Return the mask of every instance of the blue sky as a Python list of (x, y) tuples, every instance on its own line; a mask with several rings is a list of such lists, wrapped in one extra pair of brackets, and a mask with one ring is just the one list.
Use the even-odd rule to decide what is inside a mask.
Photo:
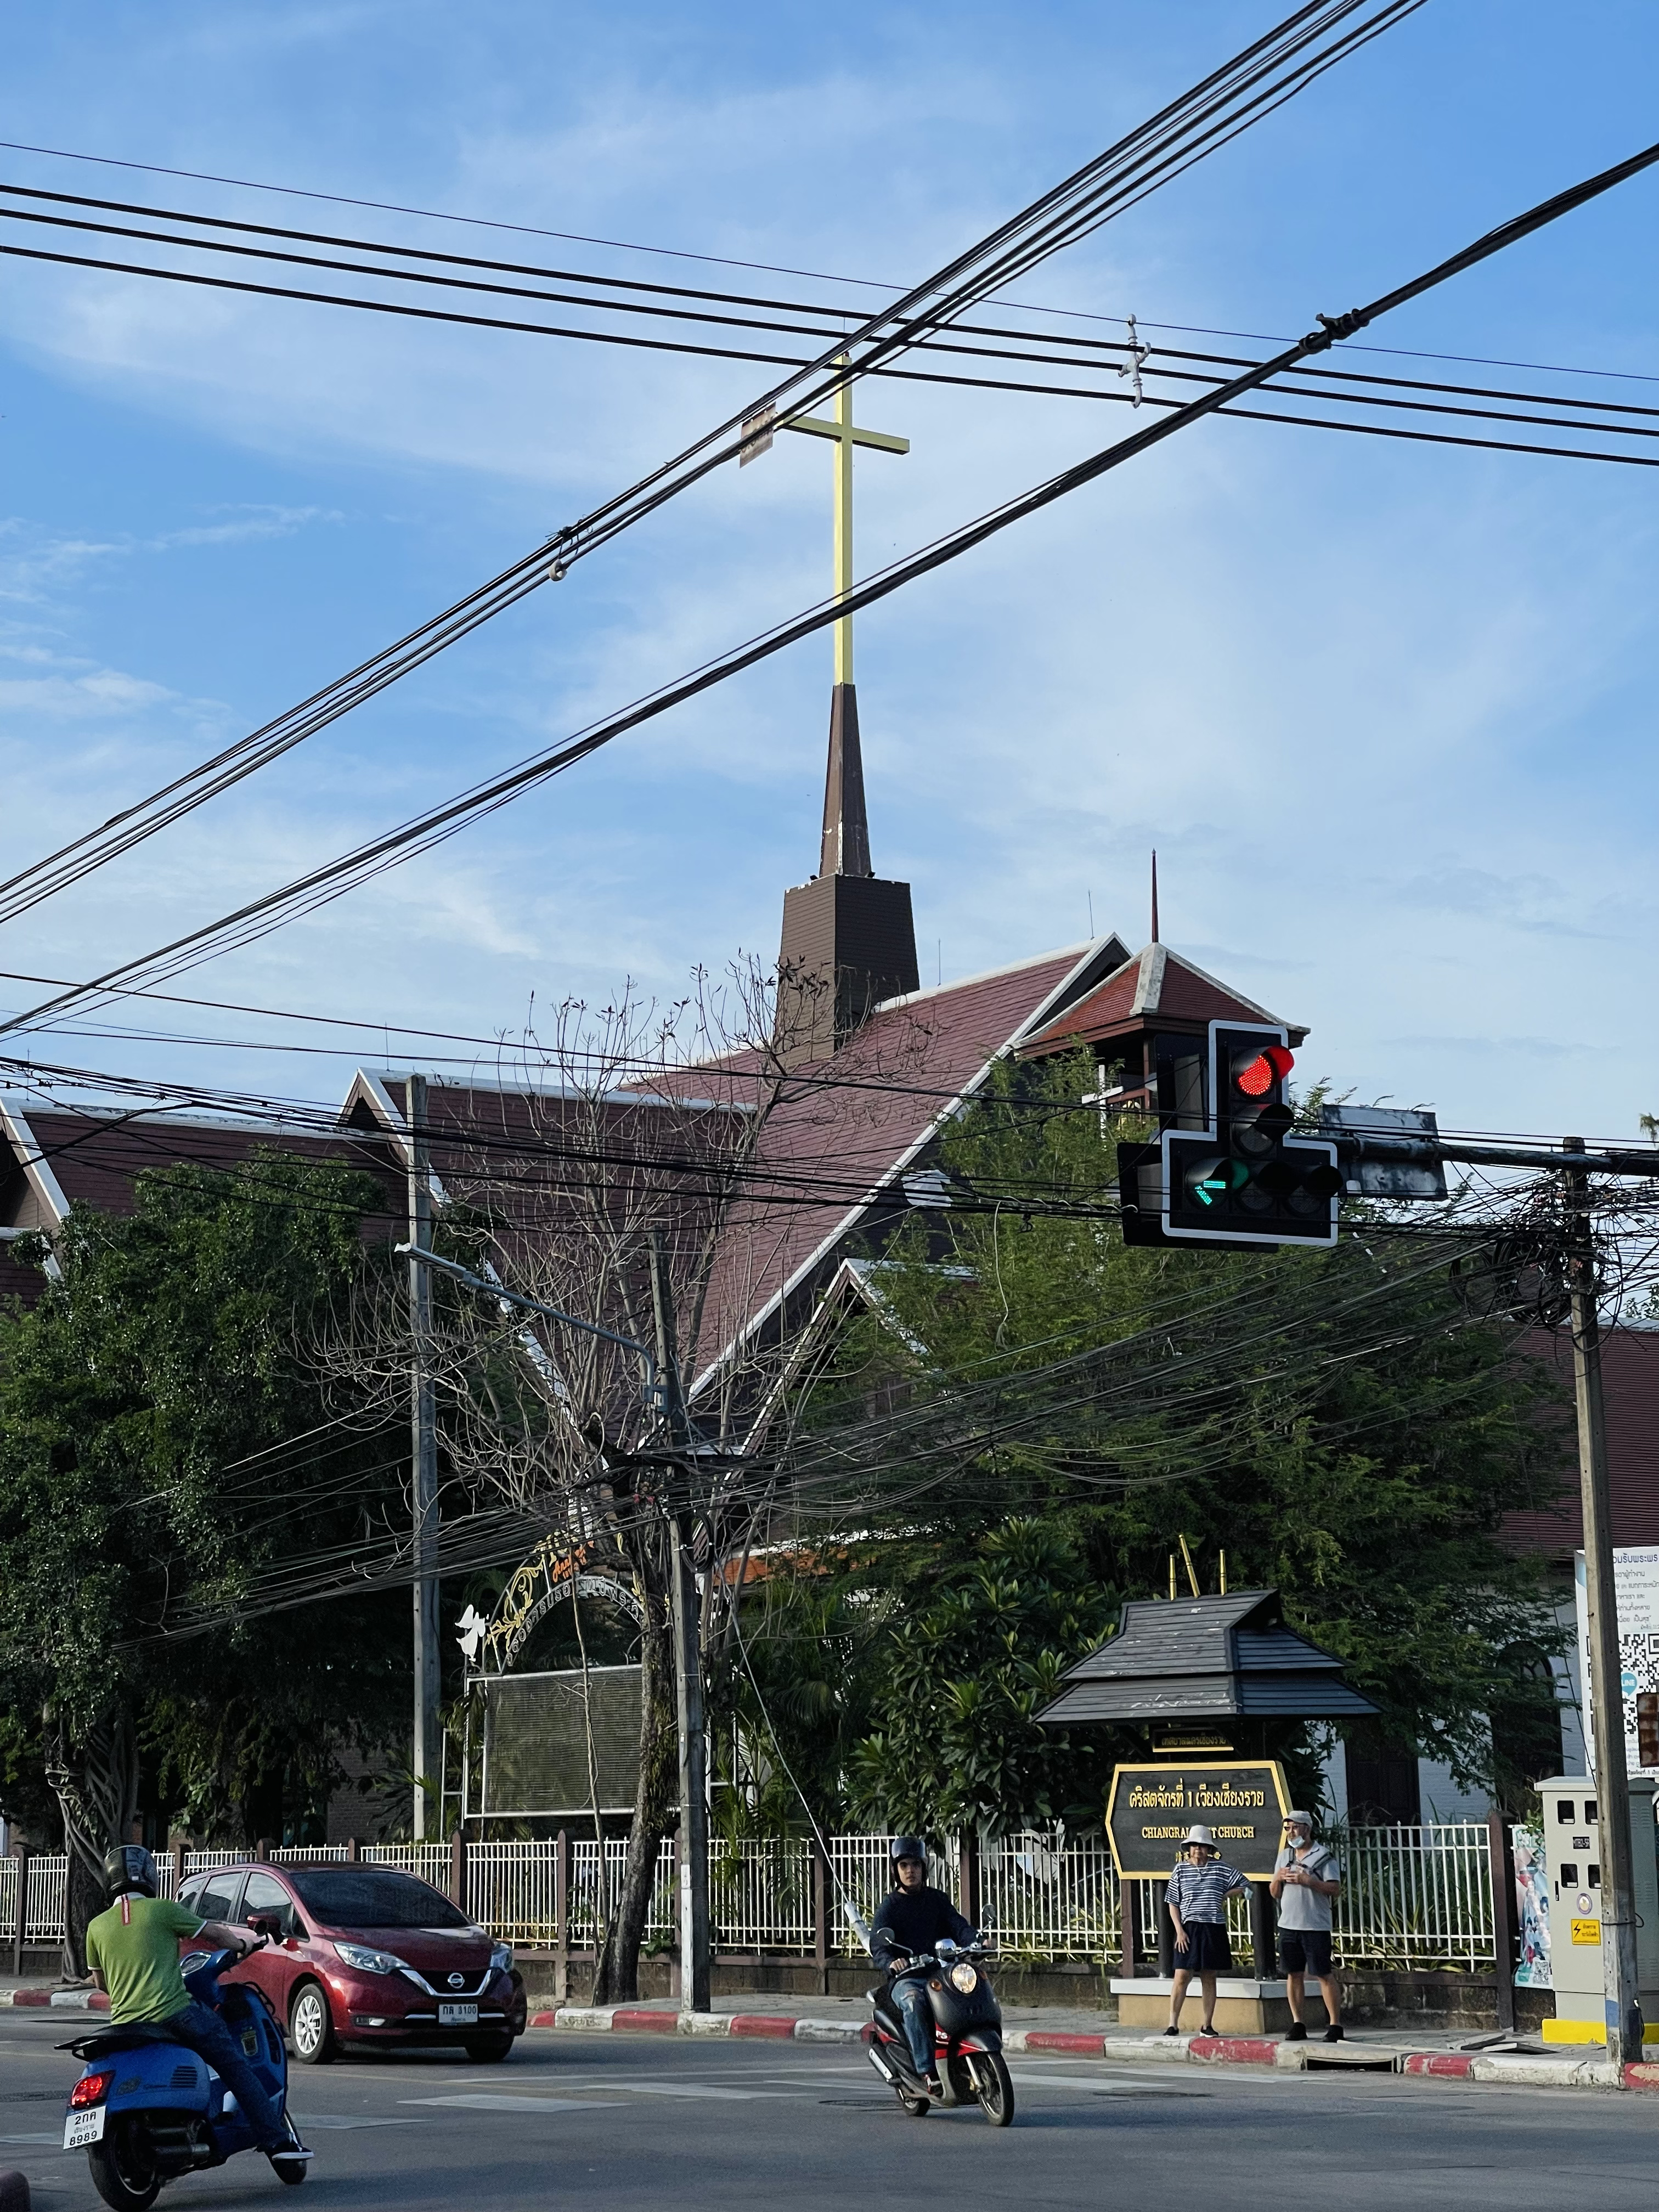
[[(1364, 1097), (1435, 1103), (1447, 1127), (1630, 1135), (1659, 1099), (1652, 1041), (1654, 485), (1645, 471), (1219, 422), (1202, 426), (861, 618), (858, 666), (876, 866), (913, 883), (925, 980), (974, 972), (1109, 925), (1145, 938), (1148, 848), (1159, 848), (1165, 939), (1312, 1031), (1304, 1067)], [(310, 691), (454, 598), (751, 396), (763, 372), (221, 295), (9, 261), (0, 290), (0, 855), (8, 872)], [(1238, 4), (800, 9), (380, 4), (95, 3), (15, 15), (0, 101), (0, 137), (714, 255), (902, 283), (934, 266), (1268, 26), (1272, 8)], [(775, 951), (782, 890), (815, 866), (830, 667), (821, 638), (660, 721), (440, 851), (181, 986), (210, 995), (491, 1034), (568, 995), (678, 994), (692, 965)], [(1650, 0), (1435, 0), (1255, 131), (1019, 286), (1024, 301), (1158, 324), (1283, 335), (1376, 293), (1653, 137), (1659, 18)], [(189, 928), (822, 595), (829, 570), (829, 455), (814, 441), (783, 439), (762, 467), (732, 469), (254, 782), (5, 931), (0, 968), (75, 976)], [(1379, 345), (1656, 377), (1651, 173), (1389, 320)], [(858, 553), (866, 571), (1122, 431), (1090, 404), (885, 385), (858, 404), (913, 452), (860, 466)], [(198, 210), (696, 283), (696, 264), (505, 237), (7, 152), (0, 179)], [(40, 1054), (329, 1097), (343, 1079), (330, 1061), (58, 1037)]]

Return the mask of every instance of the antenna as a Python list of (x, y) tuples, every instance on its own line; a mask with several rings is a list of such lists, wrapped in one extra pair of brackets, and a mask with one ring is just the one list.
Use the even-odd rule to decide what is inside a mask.
[(1159, 929), (1157, 856), (1155, 848), (1152, 852), (1151, 889), (1151, 941), (1154, 944), (1159, 943)]

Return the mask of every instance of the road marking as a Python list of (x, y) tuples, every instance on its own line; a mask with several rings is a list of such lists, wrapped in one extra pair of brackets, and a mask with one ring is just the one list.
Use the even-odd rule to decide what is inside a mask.
[(60, 2145), (62, 2138), (62, 2130), (47, 2133), (25, 2133), (0, 2135), (0, 2142), (17, 2144), (44, 2144)]
[(503, 2094), (469, 2094), (398, 2100), (404, 2104), (435, 2106), (459, 2107), (483, 2111), (512, 2111), (553, 2113), (586, 2109), (617, 2109), (614, 2100), (606, 2101)]
[(343, 2130), (396, 2125), (421, 2124), (415, 2116), (365, 2117), (313, 2115), (305, 2117), (293, 2116), (296, 2126), (303, 2132), (321, 2130)]
[(1087, 2090), (1100, 2094), (1166, 2096), (1205, 2094), (1192, 2088), (1165, 2082), (1144, 2081), (1122, 2076), (1069, 2075), (1010, 2068), (1011, 2077), (1017, 2086), (1030, 2087), (1050, 2087), (1060, 2088)]
[(602, 2087), (612, 2093), (699, 2100), (744, 2101), (760, 2099), (781, 2100), (809, 2095), (810, 2092), (769, 2089), (735, 2089), (708, 2084), (691, 2085), (635, 2077), (606, 2077), (602, 2081), (580, 2081), (567, 2086), (580, 2087)]

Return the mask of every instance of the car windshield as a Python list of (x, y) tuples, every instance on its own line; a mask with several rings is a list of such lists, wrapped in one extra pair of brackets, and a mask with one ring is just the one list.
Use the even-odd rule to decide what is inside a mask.
[(400, 1872), (365, 1867), (337, 1866), (288, 1869), (288, 1879), (313, 1917), (328, 1925), (368, 1929), (461, 1928), (471, 1925), (466, 1916), (426, 1883)]

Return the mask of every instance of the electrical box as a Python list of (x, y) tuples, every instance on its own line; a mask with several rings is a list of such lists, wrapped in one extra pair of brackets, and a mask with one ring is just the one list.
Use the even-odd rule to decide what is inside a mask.
[[(1556, 2017), (1543, 2023), (1544, 2039), (1554, 2042), (1604, 2042), (1606, 2023), (1602, 1942), (1602, 1853), (1595, 1786), (1585, 1776), (1540, 1781), (1546, 1871), (1549, 1885), (1550, 1958)], [(1656, 1783), (1638, 1776), (1629, 1782), (1639, 1998), (1647, 2041), (1659, 2039), (1659, 1842), (1655, 1822)]]

